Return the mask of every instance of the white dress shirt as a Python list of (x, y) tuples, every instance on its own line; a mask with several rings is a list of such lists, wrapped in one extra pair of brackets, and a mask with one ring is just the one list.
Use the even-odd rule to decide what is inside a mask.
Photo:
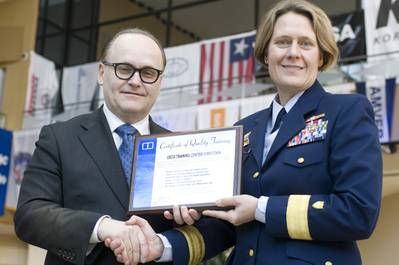
[[(293, 97), (283, 106), (278, 102), (278, 94), (274, 99), (272, 103), (272, 119), (268, 119), (265, 136), (265, 140), (262, 161), (262, 165), (266, 159), (272, 145), (278, 133), (280, 128), (271, 133), (272, 128), (273, 128), (277, 118), (278, 114), (283, 107), (284, 107), (288, 115), (289, 112), (304, 92), (300, 92)], [(255, 219), (260, 222), (265, 223), (265, 215), (267, 207), (268, 197), (266, 196), (261, 196), (258, 200), (257, 208), (255, 214)]]

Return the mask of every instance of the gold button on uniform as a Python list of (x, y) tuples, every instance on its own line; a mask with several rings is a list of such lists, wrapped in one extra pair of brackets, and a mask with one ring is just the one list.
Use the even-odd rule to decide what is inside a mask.
[(252, 177), (255, 178), (257, 178), (258, 177), (260, 173), (258, 171), (254, 173)]
[(297, 159), (297, 163), (301, 164), (304, 163), (305, 160), (304, 157), (300, 157)]
[(330, 261), (326, 261), (325, 264), (326, 265), (332, 265), (334, 264)]
[(254, 254), (254, 250), (253, 249), (249, 249), (248, 254), (248, 255), (252, 257)]

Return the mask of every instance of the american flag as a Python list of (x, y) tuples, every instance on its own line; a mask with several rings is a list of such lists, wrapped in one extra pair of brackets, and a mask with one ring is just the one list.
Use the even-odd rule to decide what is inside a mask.
[(221, 101), (223, 98), (219, 93), (225, 89), (233, 86), (233, 84), (248, 83), (252, 82), (254, 79), (254, 68), (253, 45), (255, 38), (255, 33), (253, 30), (252, 32), (231, 36), (210, 41), (205, 41), (201, 44), (200, 61), (200, 70), (199, 93), (205, 97), (199, 101), (199, 104), (208, 103), (214, 101)]

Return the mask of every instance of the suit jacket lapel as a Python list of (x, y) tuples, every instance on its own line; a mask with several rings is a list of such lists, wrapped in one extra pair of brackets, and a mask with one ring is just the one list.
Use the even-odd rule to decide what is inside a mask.
[(118, 153), (114, 143), (113, 138), (104, 114), (102, 108), (100, 108), (91, 115), (89, 120), (81, 125), (84, 131), (80, 136), (80, 139), (84, 147), (95, 162), (108, 185), (118, 199), (122, 206), (126, 209), (128, 208), (128, 204), (129, 192), (125, 177), (124, 177)]
[(170, 132), (170, 131), (162, 127), (156, 123), (152, 120), (151, 116), (150, 115), (149, 120), (150, 134), (158, 134)]
[(326, 94), (326, 93), (318, 82), (317, 80), (310, 88), (306, 90), (304, 94), (300, 97), (298, 101), (294, 106), (289, 112), (280, 129), (271, 147), (266, 160), (265, 164), (274, 156), (278, 153), (279, 150), (287, 144), (290, 139), (300, 132), (305, 126), (305, 115), (310, 112), (316, 109), (322, 96)]

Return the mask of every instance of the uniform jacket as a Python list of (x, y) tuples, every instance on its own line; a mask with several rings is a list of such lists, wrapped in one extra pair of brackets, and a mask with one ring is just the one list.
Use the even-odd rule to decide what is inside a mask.
[(191, 264), (191, 261), (204, 257), (206, 259), (231, 246), (235, 246), (227, 262), (232, 265), (298, 265), (315, 264), (354, 265), (361, 264), (361, 258), (355, 241), (368, 238), (375, 227), (380, 207), (382, 179), (382, 161), (377, 129), (374, 120), (374, 115), (371, 105), (365, 97), (360, 95), (333, 95), (325, 92), (317, 81), (300, 98), (287, 115), (272, 145), (264, 164), (262, 159), (267, 120), (271, 118), (271, 108), (260, 111), (238, 122), (244, 129), (242, 181), (242, 193), (252, 195), (256, 197), (269, 196), (265, 217), (266, 223), (254, 221), (235, 227), (223, 221), (209, 218), (203, 218), (190, 228), (171, 231), (164, 233), (172, 243), (174, 264)]
[[(48, 250), (45, 264), (118, 264), (112, 252), (101, 243), (86, 257), (86, 253), (90, 237), (97, 220), (104, 215), (108, 215), (117, 220), (127, 220), (129, 191), (115, 144), (102, 108), (90, 114), (83, 115), (66, 122), (58, 123), (43, 127), (30, 164), (25, 172), (16, 213), (14, 219), (16, 232), (19, 238), (29, 243)], [(159, 216), (146, 217), (156, 231), (161, 231), (172, 228), (172, 223)], [(155, 134), (167, 131), (150, 120), (150, 132)]]

